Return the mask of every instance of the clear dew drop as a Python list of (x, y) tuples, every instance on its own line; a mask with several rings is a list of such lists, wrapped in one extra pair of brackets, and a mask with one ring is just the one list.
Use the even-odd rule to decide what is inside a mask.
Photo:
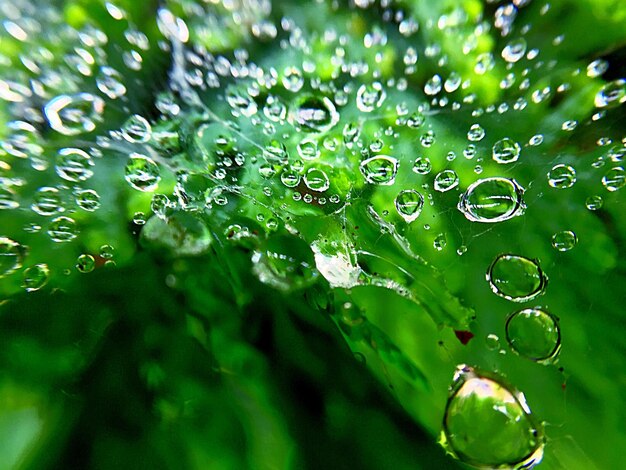
[(506, 384), (500, 377), (480, 371), (466, 365), (458, 365), (445, 409), (440, 442), (449, 453), (464, 463), (480, 468), (517, 469), (529, 469), (540, 462), (543, 455), (544, 439), (542, 427), (534, 418), (526, 402), (524, 395)]
[(558, 251), (565, 252), (571, 250), (576, 245), (578, 240), (576, 235), (574, 232), (567, 230), (556, 232), (552, 237), (551, 242), (552, 246)]
[(398, 169), (398, 160), (392, 157), (384, 155), (377, 155), (361, 162), (359, 168), (366, 181), (371, 184), (388, 185), (393, 185)]
[(74, 240), (78, 234), (78, 229), (75, 220), (69, 217), (61, 216), (52, 220), (49, 225), (47, 233), (54, 242), (68, 242)]
[(473, 124), (467, 134), (467, 137), (469, 141), (473, 142), (477, 142), (481, 140), (485, 137), (485, 131), (483, 127), (478, 124)]
[(380, 107), (382, 104), (386, 97), (386, 93), (379, 81), (374, 83), (361, 85), (357, 91), (356, 102), (358, 109), (363, 112), (371, 112)]
[(516, 142), (509, 138), (504, 138), (494, 143), (492, 150), (492, 156), (494, 161), (501, 164), (506, 164), (514, 162), (518, 160), (520, 155), (521, 150), (520, 145)]
[(451, 190), (455, 188), (459, 185), (459, 178), (457, 174), (454, 170), (447, 169), (440, 172), (435, 176), (433, 188), (439, 192), (446, 192)]
[(412, 189), (408, 189), (400, 192), (395, 199), (395, 206), (398, 213), (404, 220), (406, 223), (410, 223), (417, 219), (420, 215), (424, 204), (424, 197), (417, 191)]
[(513, 302), (524, 302), (535, 298), (543, 293), (547, 284), (548, 279), (541, 269), (537, 260), (533, 260), (522, 256), (509, 254), (503, 254), (498, 256), (490, 266), (487, 272), (486, 277), (492, 291), (497, 295)]
[(77, 259), (75, 267), (79, 272), (84, 273), (88, 273), (94, 270), (96, 264), (95, 259), (92, 255), (88, 254), (81, 254)]
[(316, 141), (308, 139), (304, 139), (298, 143), (297, 147), (297, 151), (300, 157), (305, 160), (314, 160), (320, 156), (320, 151)]
[(125, 95), (127, 90), (124, 84), (122, 75), (115, 69), (107, 66), (102, 66), (96, 78), (96, 84), (99, 90), (105, 95), (111, 99), (117, 99)]
[(54, 187), (40, 187), (34, 195), (34, 200), (30, 208), (36, 213), (43, 216), (51, 216), (65, 211), (60, 194), (58, 189)]
[(24, 270), (23, 274), (22, 287), (28, 292), (33, 292), (39, 290), (47, 284), (50, 272), (47, 264), (41, 263), (30, 267)]
[(330, 181), (327, 174), (323, 170), (316, 168), (310, 168), (304, 176), (304, 182), (308, 189), (312, 191), (319, 192), (323, 192), (327, 190), (330, 185)]
[(613, 108), (618, 106), (625, 102), (626, 102), (626, 79), (618, 79), (604, 85), (597, 93), (594, 100), (595, 106), (599, 108)]
[(91, 156), (81, 149), (73, 148), (65, 148), (60, 150), (59, 150), (55, 169), (57, 174), (64, 180), (72, 182), (79, 182), (84, 181), (92, 177), (94, 173), (91, 167), (94, 165)]
[(447, 93), (452, 93), (456, 91), (460, 86), (462, 82), (462, 78), (461, 75), (454, 71), (450, 73), (450, 74), (444, 83), (444, 88)]
[(282, 83), (286, 90), (293, 92), (297, 92), (301, 90), (304, 84), (304, 78), (300, 69), (296, 67), (291, 66), (286, 68), (282, 79)]
[(17, 196), (12, 188), (4, 186), (0, 186), (0, 210), (9, 210), (18, 208), (20, 205), (19, 201), (17, 200)]
[(158, 166), (153, 160), (146, 156), (136, 153), (132, 153), (125, 168), (125, 180), (135, 189), (146, 192), (155, 191), (160, 180), (160, 171)]
[(80, 93), (75, 95), (61, 95), (54, 98), (47, 103), (44, 108), (44, 113), (50, 127), (54, 130), (60, 133), (68, 136), (91, 132), (96, 128), (96, 123), (102, 120), (102, 116), (105, 104), (103, 99), (94, 95), (87, 93)]
[(587, 197), (585, 201), (585, 205), (587, 209), (592, 211), (596, 211), (601, 209), (603, 205), (603, 199), (601, 196), (597, 195), (592, 195)]
[(501, 54), (504, 60), (510, 63), (514, 63), (517, 62), (524, 57), (527, 49), (527, 44), (525, 38), (517, 38), (508, 42), (506, 46), (503, 49)]
[(577, 182), (576, 172), (574, 168), (568, 165), (562, 164), (558, 164), (551, 169), (548, 174), (548, 182), (551, 187), (558, 189), (565, 189), (570, 188)]
[(82, 209), (88, 212), (92, 212), (98, 210), (101, 204), (100, 201), (100, 197), (98, 193), (94, 190), (88, 189), (76, 191), (75, 196), (75, 201), (78, 206)]
[(326, 97), (319, 97), (312, 95), (301, 97), (294, 105), (289, 114), (289, 121), (296, 127), (302, 131), (312, 133), (323, 133), (333, 128), (339, 122), (339, 115), (332, 101)]
[(467, 188), (460, 198), (458, 208), (468, 220), (475, 222), (490, 223), (501, 222), (523, 214), (526, 208), (523, 199), (524, 190), (515, 180), (499, 177), (493, 177), (478, 180)]
[(505, 326), (507, 343), (513, 351), (523, 357), (540, 363), (552, 361), (558, 355), (561, 345), (561, 336), (557, 318), (542, 308), (536, 307), (513, 312), (507, 319)]
[(500, 349), (501, 346), (499, 337), (495, 334), (488, 334), (485, 339), (485, 341), (487, 349), (491, 350), (492, 351)]
[(443, 82), (440, 75), (436, 74), (431, 78), (427, 81), (424, 87), (424, 91), (426, 95), (433, 96), (437, 94), (441, 91)]
[(25, 247), (10, 238), (4, 237), (0, 237), (0, 278), (8, 275), (21, 268), (26, 251)]
[(626, 182), (626, 171), (621, 167), (616, 167), (611, 169), (603, 176), (602, 181), (602, 185), (610, 192), (614, 192), (619, 190), (625, 186)]
[(124, 139), (131, 143), (142, 143), (150, 140), (152, 128), (149, 122), (143, 117), (139, 115), (133, 115), (124, 125), (121, 131)]
[(432, 169), (432, 165), (428, 157), (418, 157), (415, 161), (412, 170), (416, 173), (421, 175), (425, 175), (429, 173)]

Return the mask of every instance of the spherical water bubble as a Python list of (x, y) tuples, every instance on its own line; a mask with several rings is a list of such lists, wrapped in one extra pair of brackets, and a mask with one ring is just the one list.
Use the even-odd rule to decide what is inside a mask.
[(587, 67), (587, 76), (592, 78), (596, 78), (602, 75), (607, 71), (609, 67), (609, 63), (605, 60), (601, 59), (597, 59), (590, 63)]
[(621, 167), (615, 167), (610, 170), (603, 176), (602, 180), (602, 184), (608, 191), (613, 192), (617, 191), (623, 187), (626, 183), (626, 174), (625, 170)]
[(571, 250), (575, 246), (577, 242), (577, 237), (575, 233), (571, 231), (561, 231), (554, 234), (551, 239), (552, 245), (556, 250), (563, 252)]
[(62, 203), (61, 196), (58, 189), (53, 187), (40, 187), (34, 197), (34, 201), (30, 208), (39, 215), (48, 216), (53, 215), (64, 211), (65, 209)]
[(310, 190), (318, 192), (322, 192), (326, 191), (330, 187), (330, 183), (329, 179), (327, 175), (323, 170), (316, 168), (310, 168), (304, 176), (304, 180), (305, 184)]
[(601, 209), (603, 205), (603, 199), (601, 196), (597, 195), (592, 195), (586, 198), (585, 205), (588, 210), (595, 211)]
[(488, 269), (486, 277), (492, 291), (497, 295), (511, 301), (518, 302), (524, 302), (535, 298), (543, 293), (547, 284), (548, 279), (541, 269), (537, 260), (532, 260), (522, 256), (509, 254), (504, 254), (497, 257)]
[(125, 168), (125, 179), (132, 187), (140, 191), (148, 192), (155, 191), (161, 178), (159, 167), (153, 160), (146, 156), (136, 153), (132, 153)]
[(471, 185), (467, 189), (461, 196), (457, 207), (469, 221), (488, 223), (501, 222), (523, 214), (526, 207), (523, 200), (524, 189), (514, 180), (498, 177), (492, 177), (478, 180)]
[(462, 80), (461, 75), (454, 71), (450, 73), (450, 74), (444, 83), (444, 88), (447, 93), (452, 93), (458, 89), (461, 84)]
[(473, 124), (468, 132), (467, 137), (469, 141), (475, 142), (479, 141), (483, 139), (485, 135), (485, 130), (478, 124)]
[(516, 62), (523, 58), (526, 52), (527, 48), (527, 44), (525, 38), (517, 38), (508, 42), (508, 43), (503, 49), (501, 54), (505, 61), (512, 63)]
[(520, 310), (513, 313), (507, 318), (505, 326), (507, 342), (512, 350), (521, 356), (537, 362), (546, 362), (554, 359), (560, 350), (561, 342), (561, 336), (558, 321), (553, 315), (541, 308), (537, 307)]
[(152, 130), (149, 122), (143, 117), (139, 115), (134, 115), (128, 119), (121, 130), (124, 139), (132, 143), (142, 143), (150, 140)]
[(47, 103), (44, 108), (44, 113), (48, 123), (53, 130), (65, 135), (76, 135), (91, 132), (96, 128), (96, 122), (102, 120), (102, 115), (104, 111), (105, 102), (100, 97), (87, 93), (80, 93), (75, 95), (61, 95), (56, 97)]
[(309, 139), (304, 139), (298, 143), (297, 148), (298, 153), (302, 159), (307, 160), (312, 160), (317, 158), (320, 156), (320, 152), (318, 148), (317, 142)]
[(437, 235), (433, 241), (433, 247), (438, 251), (442, 251), (447, 245), (447, 238), (445, 234), (446, 233), (441, 233)]
[(421, 193), (412, 189), (408, 189), (400, 192), (395, 199), (395, 206), (398, 213), (405, 221), (406, 223), (410, 223), (418, 218), (421, 213), (424, 203), (424, 199)]
[(424, 123), (425, 122), (425, 118), (424, 114), (420, 111), (417, 111), (408, 116), (406, 123), (407, 126), (411, 128), (417, 128), (421, 127)]
[(382, 86), (379, 82), (374, 82), (370, 84), (364, 84), (360, 86), (357, 92), (356, 102), (358, 109), (364, 112), (370, 112), (380, 107), (386, 97), (386, 93)]
[(504, 138), (494, 143), (492, 150), (492, 155), (494, 160), (498, 163), (502, 164), (506, 164), (514, 162), (518, 160), (520, 155), (521, 150), (520, 145), (516, 142), (509, 138)]
[(78, 231), (76, 222), (72, 218), (61, 216), (52, 220), (48, 228), (47, 233), (54, 242), (68, 242), (73, 240), (78, 236)]
[(558, 164), (551, 169), (548, 174), (548, 182), (551, 187), (559, 189), (566, 189), (572, 187), (575, 183), (577, 179), (576, 176), (576, 172), (573, 167), (563, 164)]
[(481, 54), (477, 57), (475, 66), (474, 70), (478, 75), (482, 75), (493, 69), (495, 65), (495, 60), (492, 53), (486, 52)]
[(428, 157), (419, 157), (414, 161), (413, 171), (418, 174), (424, 175), (429, 174), (432, 168), (432, 165)]
[(47, 284), (49, 277), (49, 271), (48, 264), (37, 264), (28, 268), (24, 270), (23, 275), (22, 287), (28, 292), (31, 292), (39, 290)]
[(91, 156), (84, 151), (76, 148), (66, 148), (59, 150), (55, 169), (57, 174), (66, 181), (75, 182), (85, 181), (93, 176), (93, 171), (91, 168), (94, 164)]
[(21, 267), (26, 251), (25, 247), (21, 245), (17, 242), (7, 237), (0, 237), (0, 278), (9, 275)]
[(544, 440), (542, 427), (534, 418), (526, 402), (524, 395), (504, 383), (502, 379), (491, 374), (484, 373), (466, 365), (461, 365), (457, 367), (446, 406), (440, 442), (449, 453), (466, 464), (481, 468), (516, 469), (530, 469), (541, 461), (543, 454)]
[(279, 98), (271, 95), (269, 95), (263, 108), (263, 112), (266, 117), (271, 121), (275, 122), (279, 122), (283, 121), (286, 117), (287, 113), (287, 108), (283, 101)]
[(8, 187), (0, 187), (0, 210), (7, 210), (19, 208), (20, 204), (17, 200), (17, 196), (12, 188)]
[(305, 132), (316, 133), (323, 133), (333, 128), (339, 120), (339, 115), (332, 101), (326, 97), (320, 97), (309, 95), (297, 100), (290, 112), (289, 117), (290, 122), (299, 129)]
[(123, 76), (116, 70), (108, 66), (100, 67), (100, 72), (96, 79), (96, 85), (101, 92), (111, 99), (116, 99), (126, 94), (127, 89), (123, 83)]
[(281, 174), (281, 181), (285, 186), (289, 188), (293, 188), (297, 186), (300, 182), (301, 178), (300, 174), (292, 169), (288, 168), (284, 168)]
[(488, 349), (493, 351), (494, 350), (500, 349), (501, 345), (500, 344), (500, 340), (498, 336), (494, 334), (488, 334), (486, 338), (485, 339), (486, 345)]
[(291, 66), (286, 68), (282, 80), (283, 86), (289, 91), (294, 92), (298, 92), (302, 88), (304, 84), (304, 79), (301, 70), (296, 67)]
[(369, 184), (392, 185), (394, 184), (398, 168), (398, 160), (392, 157), (384, 155), (377, 155), (361, 162), (359, 168), (365, 179)]
[(87, 189), (85, 190), (80, 190), (75, 192), (75, 200), (77, 205), (82, 209), (86, 211), (91, 212), (96, 211), (101, 206), (100, 200), (100, 196), (95, 190)]
[(434, 189), (439, 192), (446, 192), (453, 189), (457, 187), (459, 183), (459, 178), (455, 171), (448, 169), (441, 172), (437, 174), (434, 180)]
[(442, 78), (437, 74), (431, 78), (427, 81), (424, 87), (424, 92), (428, 95), (433, 96), (437, 94), (441, 91), (442, 87)]
[(253, 97), (252, 97), (247, 93), (234, 89), (230, 89), (226, 94), (226, 100), (230, 107), (233, 116), (238, 116), (242, 115), (246, 117), (254, 116), (258, 110), (258, 106)]
[(88, 273), (92, 271), (95, 267), (95, 260), (93, 256), (89, 254), (81, 254), (77, 259), (76, 266), (75, 264), (77, 270), (82, 273)]
[(595, 97), (594, 103), (596, 107), (603, 108), (611, 108), (619, 106), (626, 101), (626, 79), (618, 79), (604, 85), (598, 92)]
[(114, 255), (115, 249), (112, 245), (107, 244), (100, 246), (100, 249), (99, 254), (101, 258), (106, 259), (112, 259)]

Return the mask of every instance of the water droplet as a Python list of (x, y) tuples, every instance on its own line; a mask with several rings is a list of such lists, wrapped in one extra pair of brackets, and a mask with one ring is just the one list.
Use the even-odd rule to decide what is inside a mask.
[(517, 469), (523, 468), (530, 469), (542, 460), (544, 440), (542, 427), (533, 417), (523, 394), (505, 384), (502, 379), (491, 374), (484, 373), (466, 365), (459, 365), (456, 371), (445, 411), (440, 442), (453, 456), (465, 463), (482, 468)]
[(516, 142), (509, 138), (504, 138), (494, 143), (492, 150), (492, 155), (494, 160), (498, 163), (502, 164), (506, 164), (514, 162), (518, 160), (520, 155), (521, 150), (520, 145)]
[(140, 191), (148, 192), (156, 190), (157, 187), (160, 180), (160, 173), (158, 165), (153, 160), (146, 156), (136, 153), (132, 153), (125, 168), (125, 179), (132, 187)]
[(325, 97), (320, 98), (316, 96), (310, 95), (302, 98), (297, 101), (291, 111), (289, 117), (290, 122), (301, 130), (306, 132), (317, 133), (325, 132), (333, 128), (339, 120), (339, 115), (333, 103), (329, 98)]
[(441, 91), (442, 87), (442, 78), (437, 74), (430, 78), (426, 83), (424, 87), (424, 92), (428, 95), (432, 96), (437, 94)]
[(435, 250), (440, 251), (442, 251), (447, 245), (447, 238), (445, 234), (446, 233), (439, 233), (435, 238), (433, 242), (433, 246)]
[(116, 99), (124, 95), (127, 90), (123, 83), (123, 76), (116, 70), (107, 66), (100, 67), (100, 72), (96, 79), (96, 85), (101, 92), (111, 99)]
[(604, 74), (608, 70), (609, 66), (608, 62), (602, 59), (597, 59), (589, 63), (587, 67), (587, 76), (592, 78), (596, 78)]
[(140, 143), (147, 142), (151, 136), (151, 125), (145, 118), (139, 115), (133, 115), (124, 125), (121, 131), (125, 140), (132, 143)]
[(423, 113), (419, 111), (413, 113), (407, 118), (407, 122), (406, 123), (408, 127), (413, 128), (417, 128), (421, 127), (424, 123), (425, 121), (425, 117)]
[(623, 187), (626, 183), (626, 174), (625, 170), (621, 167), (615, 167), (610, 170), (606, 173), (602, 179), (602, 184), (608, 191), (613, 192), (617, 191)]
[(474, 68), (475, 74), (482, 75), (493, 69), (495, 65), (495, 60), (493, 56), (490, 52), (484, 52), (486, 53), (479, 54), (476, 60), (476, 64)]
[(90, 167), (94, 166), (91, 156), (84, 151), (76, 148), (66, 148), (59, 150), (55, 169), (57, 174), (66, 181), (75, 182), (85, 181), (93, 176), (93, 171)]
[(626, 101), (626, 80), (622, 79), (618, 79), (604, 85), (596, 94), (594, 102), (596, 107), (603, 108), (612, 108), (618, 106)]
[(577, 237), (575, 233), (571, 231), (561, 231), (556, 233), (552, 237), (552, 246), (559, 251), (563, 252), (571, 250), (575, 246), (577, 242)]
[(39, 215), (48, 216), (53, 215), (64, 211), (65, 209), (62, 204), (61, 197), (57, 188), (51, 187), (43, 187), (38, 189), (34, 197), (34, 201), (30, 208)]
[(189, 40), (189, 30), (187, 24), (182, 19), (175, 16), (168, 10), (164, 8), (158, 9), (157, 24), (162, 34), (171, 41), (177, 41), (185, 43)]
[(459, 183), (459, 178), (455, 171), (448, 169), (441, 172), (437, 174), (434, 180), (434, 190), (441, 192), (446, 192), (453, 189), (457, 187)]
[(413, 171), (418, 174), (424, 175), (429, 174), (432, 168), (432, 165), (428, 157), (419, 157), (414, 161)]
[(500, 348), (501, 347), (500, 342), (500, 340), (498, 336), (494, 334), (488, 334), (485, 340), (487, 348), (490, 350), (496, 350)]
[(513, 313), (508, 317), (505, 325), (507, 342), (513, 351), (522, 356), (534, 361), (541, 362), (545, 362), (554, 359), (560, 350), (561, 342), (561, 337), (557, 319), (553, 315), (541, 308), (536, 307), (521, 310)]
[(89, 254), (81, 254), (77, 259), (76, 266), (75, 264), (77, 270), (82, 273), (88, 273), (92, 271), (95, 267), (95, 260), (93, 256)]
[(380, 107), (386, 97), (386, 93), (379, 82), (374, 82), (371, 84), (364, 84), (360, 86), (357, 92), (357, 96), (356, 101), (358, 109), (364, 112), (370, 112)]
[(601, 196), (597, 195), (590, 195), (592, 196), (587, 197), (585, 203), (585, 205), (588, 210), (595, 211), (601, 209), (603, 205), (603, 200)]
[(310, 190), (318, 192), (322, 192), (326, 191), (330, 187), (330, 183), (329, 179), (327, 175), (323, 170), (316, 168), (310, 168), (304, 176), (304, 180), (305, 184)]
[(485, 130), (478, 124), (473, 124), (468, 132), (467, 137), (469, 141), (475, 142), (479, 141), (483, 139), (485, 135)]
[(48, 228), (47, 232), (51, 239), (56, 242), (68, 242), (74, 240), (78, 234), (76, 223), (72, 218), (61, 216), (52, 220)]
[(384, 155), (378, 155), (362, 161), (359, 168), (368, 183), (384, 185), (390, 185), (394, 184), (398, 168), (398, 160), (392, 157)]
[(548, 174), (548, 182), (551, 187), (559, 189), (566, 189), (572, 187), (575, 183), (577, 179), (576, 176), (576, 172), (573, 167), (563, 164), (558, 164), (551, 169)]
[(13, 190), (9, 187), (0, 186), (0, 210), (7, 210), (19, 208), (20, 204), (17, 200), (17, 196)]
[(56, 97), (47, 103), (44, 108), (44, 113), (50, 127), (61, 134), (68, 135), (76, 135), (91, 132), (95, 129), (97, 121), (101, 120), (105, 104), (101, 98), (88, 93), (80, 93), (76, 95), (61, 95)]
[(289, 168), (285, 168), (281, 174), (281, 181), (285, 186), (289, 188), (293, 188), (297, 186), (300, 182), (301, 178), (299, 173), (294, 170)]
[(317, 158), (320, 156), (320, 152), (318, 148), (317, 142), (307, 139), (305, 139), (298, 143), (297, 147), (298, 155), (305, 160), (312, 160)]
[(22, 286), (27, 292), (31, 292), (39, 290), (47, 284), (49, 277), (49, 270), (48, 265), (41, 263), (43, 264), (37, 264), (28, 268), (24, 270), (23, 275), (23, 279)]
[(470, 221), (487, 223), (492, 222), (501, 222), (523, 214), (525, 209), (525, 205), (522, 198), (525, 190), (514, 180), (498, 177), (492, 177), (478, 180), (467, 188), (459, 200), (458, 208), (465, 216)]
[(402, 190), (396, 197), (395, 202), (396, 210), (406, 223), (410, 223), (417, 219), (421, 213), (424, 203), (424, 199), (421, 193), (412, 189)]
[(87, 189), (85, 190), (80, 190), (75, 193), (75, 200), (77, 205), (82, 209), (89, 212), (92, 212), (96, 210), (100, 207), (100, 196), (95, 190)]
[(504, 254), (497, 257), (488, 269), (486, 277), (492, 291), (497, 295), (511, 301), (518, 302), (524, 302), (535, 298), (543, 293), (547, 284), (548, 279), (541, 269), (537, 260), (533, 260), (518, 255)]
[(453, 71), (449, 75), (444, 84), (444, 88), (447, 93), (452, 93), (458, 89), (461, 84), (462, 80), (461, 75)]
[(501, 54), (505, 61), (512, 63), (519, 61), (525, 55), (527, 48), (527, 44), (525, 39), (521, 38), (517, 38), (510, 41), (503, 49)]
[(286, 68), (282, 80), (283, 86), (289, 91), (294, 92), (298, 92), (303, 87), (304, 83), (304, 79), (300, 70), (296, 67), (291, 66)]
[(26, 249), (16, 241), (6, 237), (0, 237), (0, 278), (8, 275), (21, 268), (24, 257), (26, 253)]

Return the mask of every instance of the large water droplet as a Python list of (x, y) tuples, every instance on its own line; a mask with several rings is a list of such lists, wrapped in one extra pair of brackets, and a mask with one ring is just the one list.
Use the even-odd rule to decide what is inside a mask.
[(323, 170), (316, 168), (310, 168), (304, 176), (304, 180), (305, 184), (310, 190), (318, 192), (322, 192), (326, 191), (330, 187), (330, 183), (329, 179), (327, 175)]
[(132, 153), (126, 166), (125, 171), (125, 179), (132, 187), (140, 191), (148, 192), (153, 191), (156, 189), (160, 180), (160, 173), (158, 165), (151, 159), (147, 156), (135, 153)]
[(613, 192), (617, 191), (623, 187), (626, 183), (626, 171), (621, 167), (615, 167), (610, 170), (606, 173), (602, 179), (602, 184), (608, 191)]
[(80, 93), (76, 95), (62, 95), (58, 96), (47, 103), (44, 108), (44, 113), (50, 127), (61, 134), (70, 135), (76, 135), (93, 131), (96, 127), (96, 123), (102, 119), (105, 103), (101, 98), (88, 93)]
[(505, 61), (509, 62), (514, 63), (518, 61), (523, 57), (526, 52), (527, 46), (526, 40), (522, 38), (518, 38), (510, 41), (503, 49), (501, 54)]
[(401, 191), (396, 197), (395, 203), (396, 210), (403, 219), (409, 224), (420, 216), (424, 203), (424, 198), (420, 192), (410, 189)]
[(523, 394), (505, 384), (502, 379), (491, 374), (484, 373), (466, 365), (459, 365), (456, 371), (444, 415), (443, 428), (440, 441), (446, 450), (462, 462), (481, 468), (516, 469), (530, 469), (542, 460), (544, 440), (542, 427), (533, 417)]
[(362, 161), (359, 168), (368, 183), (384, 185), (391, 185), (394, 183), (398, 168), (398, 160), (392, 157), (384, 155), (378, 155)]
[(515, 302), (524, 302), (532, 299), (543, 293), (547, 282), (547, 277), (540, 268), (538, 261), (529, 259), (523, 256), (508, 254), (498, 255), (487, 271), (486, 278), (493, 292), (499, 296)]
[(518, 160), (520, 155), (521, 150), (520, 145), (516, 142), (509, 138), (504, 138), (494, 143), (492, 150), (492, 155), (494, 160), (498, 163), (502, 164), (506, 164), (514, 162)]
[(32, 292), (40, 289), (46, 285), (48, 281), (49, 277), (49, 269), (47, 264), (41, 263), (43, 264), (37, 264), (28, 268), (24, 270), (23, 274), (23, 278), (22, 287), (28, 292)]
[(93, 171), (91, 168), (94, 164), (90, 155), (84, 151), (76, 148), (65, 148), (60, 150), (59, 149), (56, 167), (55, 166), (56, 172), (59, 176), (67, 181), (76, 182), (85, 181), (93, 176)]
[(151, 136), (151, 125), (145, 118), (139, 115), (133, 115), (125, 124), (122, 129), (122, 135), (124, 139), (131, 143), (144, 142), (148, 141)]
[(65, 209), (62, 204), (61, 196), (58, 189), (53, 187), (40, 187), (34, 197), (34, 201), (30, 208), (39, 215), (48, 216), (63, 212)]
[(478, 124), (473, 124), (468, 132), (467, 137), (469, 141), (475, 142), (479, 141), (483, 139), (485, 135), (485, 131), (483, 127)]
[(460, 198), (458, 208), (465, 216), (468, 220), (478, 222), (500, 222), (524, 214), (525, 206), (522, 197), (524, 192), (523, 188), (514, 180), (498, 177), (492, 177), (478, 180), (467, 188)]
[(418, 174), (424, 175), (429, 173), (432, 169), (432, 165), (428, 157), (419, 157), (414, 161), (413, 171)]
[(596, 95), (594, 102), (596, 107), (603, 108), (612, 108), (618, 106), (626, 101), (626, 80), (622, 79), (618, 79), (608, 83), (601, 88)]
[(576, 176), (576, 172), (574, 168), (568, 165), (562, 164), (558, 164), (551, 169), (548, 174), (548, 181), (550, 186), (559, 189), (566, 189), (572, 187), (575, 183), (577, 179)]
[(386, 93), (379, 82), (374, 82), (371, 84), (364, 84), (360, 86), (357, 92), (356, 102), (358, 109), (364, 112), (370, 112), (380, 107), (386, 97)]
[(17, 242), (7, 237), (0, 237), (0, 278), (12, 273), (21, 267), (25, 253), (25, 248)]
[(77, 237), (78, 233), (77, 225), (73, 218), (61, 216), (52, 220), (48, 228), (47, 232), (51, 239), (56, 242), (68, 242), (73, 240)]
[(539, 362), (547, 361), (555, 358), (560, 349), (561, 343), (561, 337), (557, 319), (551, 314), (539, 307), (525, 309), (512, 313), (507, 319), (505, 327), (507, 340), (512, 350), (518, 354), (529, 359)]
[(336, 125), (339, 120), (339, 115), (332, 101), (326, 97), (320, 97), (309, 95), (298, 100), (290, 112), (289, 119), (291, 123), (302, 131), (320, 133), (328, 131)]

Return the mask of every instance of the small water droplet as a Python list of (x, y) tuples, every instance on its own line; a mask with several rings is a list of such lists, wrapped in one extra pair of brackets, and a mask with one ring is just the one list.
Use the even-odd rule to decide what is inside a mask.
[(30, 267), (24, 270), (23, 274), (23, 278), (22, 287), (28, 292), (33, 292), (39, 290), (47, 284), (49, 277), (49, 269), (47, 264), (41, 263)]
[(502, 51), (502, 54), (501, 54), (505, 61), (512, 63), (519, 61), (525, 55), (527, 48), (527, 44), (525, 38), (517, 38), (508, 42)]
[(4, 277), (14, 272), (21, 267), (26, 251), (25, 247), (21, 245), (17, 242), (7, 237), (0, 237), (0, 278)]
[(309, 95), (298, 100), (290, 112), (289, 119), (291, 123), (299, 129), (305, 132), (316, 133), (323, 133), (333, 128), (339, 120), (339, 115), (332, 101), (326, 97), (320, 97)]
[(55, 169), (57, 174), (66, 181), (75, 182), (85, 181), (93, 176), (93, 171), (91, 168), (94, 164), (91, 156), (84, 151), (76, 148), (66, 148), (59, 150)]
[(513, 313), (508, 317), (505, 325), (507, 342), (512, 350), (521, 356), (537, 362), (545, 362), (554, 359), (560, 350), (561, 342), (561, 335), (557, 319), (551, 314), (542, 308), (536, 307), (521, 310)]
[(492, 155), (494, 160), (498, 163), (502, 164), (506, 164), (514, 162), (518, 160), (520, 155), (521, 150), (520, 145), (516, 142), (509, 138), (504, 138), (494, 143), (492, 150)]
[(604, 85), (596, 94), (594, 102), (596, 107), (601, 108), (611, 108), (619, 106), (626, 101), (626, 80), (622, 79), (618, 79)]
[(289, 91), (294, 92), (298, 92), (302, 88), (304, 84), (304, 79), (301, 70), (296, 67), (290, 66), (285, 69), (282, 81), (283, 86)]
[(468, 140), (473, 142), (477, 142), (483, 139), (485, 135), (485, 130), (478, 124), (473, 124), (468, 132), (467, 136)]
[(379, 82), (374, 82), (371, 84), (364, 84), (360, 86), (357, 92), (356, 102), (358, 109), (364, 112), (371, 112), (381, 106), (386, 97), (386, 93)]
[(496, 350), (500, 349), (501, 346), (499, 337), (495, 334), (488, 334), (485, 339), (486, 345), (489, 350)]
[(78, 233), (76, 222), (72, 218), (61, 216), (52, 220), (49, 225), (47, 233), (54, 242), (68, 242), (73, 240), (77, 237)]
[(548, 279), (541, 269), (537, 260), (533, 260), (519, 255), (504, 254), (497, 257), (488, 269), (486, 277), (492, 291), (497, 295), (511, 301), (518, 302), (524, 302), (535, 298), (543, 293), (547, 284)]
[(93, 256), (89, 254), (81, 254), (77, 259), (76, 266), (75, 264), (77, 270), (82, 273), (88, 273), (92, 271), (95, 267), (95, 260)]
[(428, 157), (419, 157), (414, 161), (413, 171), (418, 174), (424, 175), (429, 174), (432, 168), (432, 165)]
[(367, 182), (372, 184), (389, 185), (394, 184), (398, 168), (398, 160), (392, 157), (384, 155), (378, 155), (362, 161), (359, 167), (362, 174)]
[(525, 209), (525, 205), (522, 198), (525, 190), (514, 180), (498, 177), (493, 177), (478, 180), (467, 188), (460, 198), (458, 208), (469, 221), (488, 223), (501, 222), (523, 214)]
[(424, 199), (421, 193), (412, 189), (408, 189), (400, 192), (396, 197), (395, 202), (395, 206), (398, 213), (405, 221), (406, 223), (410, 223), (417, 219), (421, 213), (424, 203)]
[(125, 168), (125, 179), (132, 187), (140, 191), (148, 192), (155, 191), (161, 178), (158, 165), (151, 159), (147, 156), (136, 153), (132, 153)]
[(103, 99), (88, 93), (80, 93), (76, 95), (61, 95), (56, 97), (47, 103), (44, 108), (44, 113), (50, 127), (61, 134), (68, 135), (76, 135), (91, 132), (96, 128), (96, 122), (101, 121), (105, 104)]
[(322, 192), (326, 191), (330, 187), (330, 183), (329, 179), (327, 175), (323, 170), (316, 168), (310, 168), (305, 175), (304, 178), (305, 185), (311, 190), (317, 192)]
[(555, 233), (552, 237), (552, 246), (557, 250), (563, 252), (571, 250), (575, 246), (577, 242), (577, 237), (575, 233), (571, 231), (566, 230)]
[(559, 189), (566, 189), (572, 187), (575, 183), (577, 179), (576, 176), (576, 172), (573, 167), (563, 164), (558, 164), (551, 169), (548, 174), (548, 182), (551, 187)]
[(58, 189), (54, 187), (40, 187), (34, 197), (34, 201), (30, 208), (39, 215), (48, 216), (53, 215), (64, 211), (65, 209), (62, 204), (61, 196)]
[(448, 169), (437, 174), (434, 180), (434, 189), (439, 192), (446, 192), (451, 190), (455, 188), (459, 185), (459, 178), (455, 171)]
[(100, 196), (95, 190), (87, 189), (85, 190), (78, 190), (75, 194), (75, 200), (77, 205), (82, 209), (86, 211), (91, 212), (96, 211), (101, 206), (100, 200)]
[(602, 181), (603, 186), (609, 191), (612, 192), (618, 191), (620, 189), (626, 184), (626, 174), (625, 170), (621, 167), (615, 167), (610, 170), (603, 176)]
[(597, 195), (592, 195), (586, 198), (585, 205), (588, 210), (595, 211), (601, 209), (603, 205), (603, 199), (601, 196)]
[(132, 143), (142, 143), (150, 140), (151, 134), (151, 125), (145, 118), (139, 115), (133, 115), (124, 125), (121, 131), (125, 140)]

